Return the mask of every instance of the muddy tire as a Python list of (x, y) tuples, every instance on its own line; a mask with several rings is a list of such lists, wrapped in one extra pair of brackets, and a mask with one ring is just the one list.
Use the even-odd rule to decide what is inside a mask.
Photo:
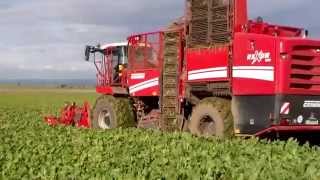
[(213, 97), (211, 98), (207, 98), (201, 101), (193, 109), (189, 124), (189, 129), (192, 134), (199, 136), (203, 136), (207, 137), (214, 136), (221, 138), (225, 138), (232, 137), (234, 134), (233, 118), (231, 110), (231, 101), (226, 99)]
[(112, 96), (108, 96), (106, 95), (98, 98), (92, 110), (91, 125), (92, 128), (101, 129), (111, 129), (118, 128), (123, 127), (121, 128), (135, 127), (135, 122), (134, 113), (132, 109), (130, 100), (126, 98), (116, 98)]

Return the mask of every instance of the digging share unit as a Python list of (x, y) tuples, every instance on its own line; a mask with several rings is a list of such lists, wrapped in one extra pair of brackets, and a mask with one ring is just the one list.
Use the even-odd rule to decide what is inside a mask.
[[(97, 70), (97, 83), (96, 90), (101, 96), (92, 108), (91, 115), (86, 112), (87, 105), (75, 113), (71, 120), (75, 125), (81, 118), (81, 126), (104, 129), (133, 126), (144, 128), (156, 128), (168, 131), (187, 130), (196, 135), (225, 137), (237, 135), (246, 135), (264, 137), (271, 135), (307, 133), (320, 133), (320, 40), (308, 39), (308, 31), (300, 28), (269, 24), (260, 17), (254, 20), (247, 20), (247, 0), (189, 0), (187, 4), (185, 16), (163, 31), (132, 35), (123, 43), (108, 44), (103, 46), (87, 46), (85, 52), (87, 62), (94, 56), (93, 60)], [(63, 118), (46, 118), (57, 123), (61, 122)]]

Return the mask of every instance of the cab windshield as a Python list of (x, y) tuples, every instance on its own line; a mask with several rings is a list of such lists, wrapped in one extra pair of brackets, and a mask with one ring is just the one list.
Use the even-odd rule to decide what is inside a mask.
[(113, 47), (112, 54), (112, 63), (113, 67), (115, 67), (119, 65), (124, 65), (128, 64), (128, 50), (127, 46), (119, 46), (114, 48)]

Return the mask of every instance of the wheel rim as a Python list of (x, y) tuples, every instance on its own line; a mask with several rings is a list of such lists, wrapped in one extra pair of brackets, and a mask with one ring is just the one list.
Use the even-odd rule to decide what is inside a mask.
[(102, 129), (111, 129), (111, 115), (109, 111), (107, 110), (102, 111), (99, 115), (98, 120), (99, 127)]
[(206, 115), (202, 117), (200, 121), (199, 129), (202, 135), (208, 136), (212, 136), (216, 135), (216, 125), (214, 119), (209, 116), (210, 115)]

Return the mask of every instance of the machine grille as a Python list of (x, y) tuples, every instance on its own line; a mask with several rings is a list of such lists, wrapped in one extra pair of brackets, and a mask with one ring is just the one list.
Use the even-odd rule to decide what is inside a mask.
[(310, 46), (296, 45), (298, 46), (293, 46), (291, 53), (291, 67), (290, 88), (294, 90), (312, 90), (319, 91), (320, 89), (320, 47)]
[(233, 0), (191, 0), (191, 10), (192, 14), (191, 18), (189, 43), (191, 46), (208, 45), (227, 43), (230, 41), (232, 33), (232, 19), (233, 13), (232, 15)]

